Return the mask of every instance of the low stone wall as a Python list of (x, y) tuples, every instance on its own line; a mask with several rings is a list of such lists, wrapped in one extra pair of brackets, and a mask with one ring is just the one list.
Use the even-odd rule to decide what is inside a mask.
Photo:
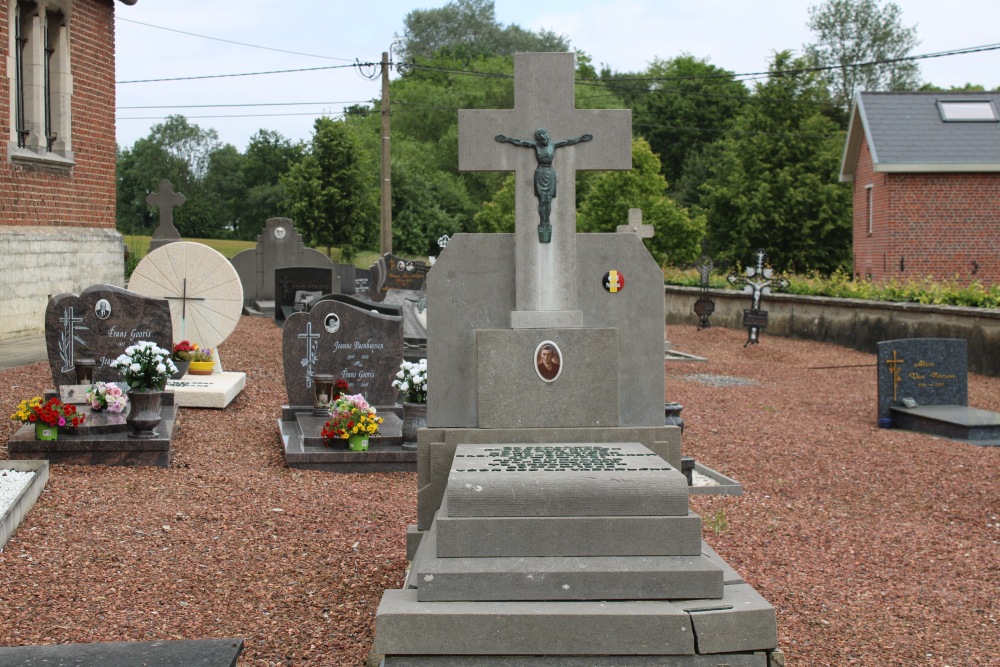
[(45, 310), (51, 297), (61, 293), (77, 293), (94, 284), (124, 285), (124, 246), (122, 236), (112, 229), (42, 226), (13, 227), (0, 225), (0, 256), (4, 265), (0, 277), (0, 341), (44, 332)]
[[(768, 314), (768, 327), (762, 335), (778, 335), (833, 343), (874, 354), (879, 341), (906, 338), (959, 338), (968, 340), (969, 370), (991, 376), (1000, 376), (1000, 310), (873, 301), (781, 294), (773, 294), (763, 297), (763, 308)], [(709, 295), (715, 303), (715, 310), (710, 319), (711, 326), (742, 329), (743, 310), (750, 307), (750, 294), (725, 290), (709, 290)], [(665, 289), (666, 324), (698, 325), (699, 319), (693, 310), (694, 303), (702, 294), (701, 289), (667, 285)]]

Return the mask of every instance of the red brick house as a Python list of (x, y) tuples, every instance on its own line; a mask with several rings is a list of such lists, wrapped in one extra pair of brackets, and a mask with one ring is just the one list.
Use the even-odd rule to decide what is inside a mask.
[[(41, 332), (48, 297), (63, 292), (77, 292), (94, 283), (124, 284), (123, 242), (115, 227), (115, 113), (114, 0), (0, 0), (0, 132), (4, 154), (0, 164), (0, 253), (3, 269), (0, 273), (0, 339)], [(120, 0), (130, 6), (137, 0)]]
[(860, 93), (853, 104), (839, 180), (853, 182), (853, 269), (855, 276), (880, 281), (932, 278), (939, 281), (954, 280), (963, 285), (976, 281), (988, 286), (1000, 281), (1000, 93)]

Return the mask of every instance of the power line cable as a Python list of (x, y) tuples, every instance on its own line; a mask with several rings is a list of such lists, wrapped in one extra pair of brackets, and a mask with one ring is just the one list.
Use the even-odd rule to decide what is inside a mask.
[(373, 101), (369, 99), (367, 100), (331, 101), (327, 102), (294, 102), (272, 103), (254, 103), (196, 104), (147, 105), (137, 106), (117, 106), (115, 110), (169, 109), (178, 108), (202, 108), (253, 107), (282, 106), (305, 106), (314, 105), (357, 104), (371, 103)]
[(369, 62), (364, 63), (358, 62), (347, 65), (337, 65), (306, 68), (238, 73), (161, 78), (138, 80), (133, 80), (115, 81), (116, 84), (144, 83), (211, 79), (290, 73), (361, 67), (364, 66), (380, 65), (380, 62), (373, 63)]
[(162, 30), (209, 40), (232, 44), (252, 48), (282, 53), (310, 57), (332, 60), (337, 60), (351, 62), (355, 59), (334, 57), (300, 52), (252, 44), (199, 34), (172, 28), (165, 27), (125, 18), (120, 16), (116, 16), (116, 20), (135, 24)]

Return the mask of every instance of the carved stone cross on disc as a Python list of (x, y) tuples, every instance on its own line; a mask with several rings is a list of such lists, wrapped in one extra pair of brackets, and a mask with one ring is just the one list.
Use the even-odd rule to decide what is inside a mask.
[[(514, 109), (459, 110), (459, 170), (464, 171), (515, 171), (515, 258), (516, 310), (510, 315), (513, 328), (534, 328), (550, 326), (581, 326), (582, 316), (578, 309), (578, 289), (576, 275), (576, 229), (575, 172), (582, 170), (626, 170), (631, 168), (631, 110), (579, 110), (574, 107), (574, 53), (519, 53), (514, 56)], [(545, 129), (554, 141), (591, 134), (592, 141), (559, 148), (553, 160), (559, 190), (551, 203), (551, 243), (540, 243), (537, 231), (539, 215), (534, 182), (535, 172), (539, 163), (534, 150), (495, 141), (497, 135), (526, 138), (533, 137), (539, 129)]]

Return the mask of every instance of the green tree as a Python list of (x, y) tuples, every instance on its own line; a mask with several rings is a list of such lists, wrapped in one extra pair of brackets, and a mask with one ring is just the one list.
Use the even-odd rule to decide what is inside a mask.
[(472, 231), (480, 233), (513, 233), (515, 229), (515, 178), (511, 172), (504, 180), (501, 188), (496, 192), (491, 200), (484, 203), (474, 217)]
[(687, 159), (705, 145), (718, 140), (721, 132), (746, 103), (749, 93), (743, 83), (732, 78), (732, 73), (689, 55), (683, 55), (667, 60), (655, 59), (644, 75), (653, 82), (648, 93), (638, 99), (634, 112), (633, 130), (647, 139), (652, 150), (659, 156), (663, 175), (675, 187), (679, 185)]
[(371, 234), (366, 228), (377, 227), (378, 215), (374, 205), (373, 188), (377, 186), (377, 179), (361, 169), (364, 160), (354, 128), (343, 121), (322, 117), (315, 121), (313, 134), (307, 153), (280, 179), (286, 194), (286, 207), (307, 244), (314, 246), (325, 246), (328, 252), (335, 246), (339, 247), (345, 260), (350, 261), (365, 245)]
[(851, 189), (837, 180), (845, 133), (821, 111), (827, 94), (821, 79), (814, 73), (783, 74), (779, 72), (802, 69), (807, 63), (786, 51), (775, 55), (768, 80), (756, 87), (756, 103), (746, 105), (733, 124), (733, 131), (719, 144), (708, 170), (709, 175), (701, 190), (701, 202), (708, 219), (708, 244), (716, 261), (748, 262), (756, 248), (766, 248), (773, 265), (780, 270), (831, 272), (848, 264), (851, 256)]
[(628, 171), (615, 171), (603, 172), (596, 177), (578, 211), (577, 225), (580, 232), (615, 232), (618, 225), (627, 224), (629, 208), (640, 208), (643, 212), (643, 223), (654, 225), (654, 237), (645, 240), (646, 246), (661, 265), (676, 264), (694, 261), (700, 250), (699, 243), (704, 233), (705, 222), (702, 218), (690, 215), (686, 209), (667, 196), (668, 183), (660, 172), (660, 162), (646, 141), (640, 138), (632, 142), (632, 169)]
[(285, 193), (280, 179), (303, 157), (305, 146), (300, 142), (293, 142), (274, 131), (261, 129), (251, 138), (246, 150), (242, 166), (242, 178), (245, 190), (240, 200), (236, 202), (236, 226), (234, 232), (237, 239), (252, 240), (258, 235), (267, 219), (289, 215), (284, 207)]
[[(807, 25), (816, 35), (815, 43), (804, 45), (804, 52), (811, 65), (832, 68), (823, 73), (834, 104), (845, 112), (849, 107), (857, 91), (915, 90), (920, 84), (919, 66), (913, 61), (903, 61), (919, 43), (916, 27), (905, 27), (902, 22), (902, 10), (893, 1), (881, 6), (881, 0), (826, 0), (823, 4), (810, 7)], [(876, 62), (881, 64), (858, 65)]]
[(455, 0), (437, 9), (415, 10), (408, 13), (404, 20), (404, 35), (400, 38), (401, 46), (399, 53), (403, 60), (425, 60), (445, 53), (453, 57), (467, 60), (480, 58), (484, 56), (512, 55), (516, 52), (539, 52), (566, 51), (570, 47), (565, 38), (546, 30), (536, 33), (526, 30), (515, 24), (504, 26), (497, 22), (493, 0)]

